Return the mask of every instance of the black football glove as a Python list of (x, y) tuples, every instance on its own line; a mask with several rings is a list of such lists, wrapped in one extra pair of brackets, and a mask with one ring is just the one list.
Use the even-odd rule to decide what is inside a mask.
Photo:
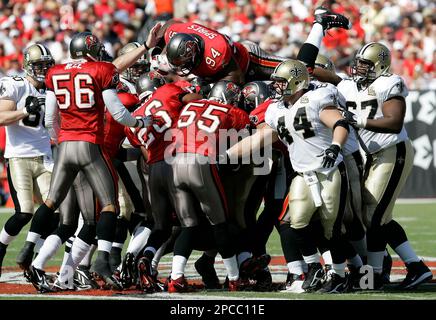
[(39, 97), (39, 98), (32, 96), (28, 96), (26, 99), (25, 106), (26, 114), (36, 114), (40, 112), (41, 108), (41, 107), (45, 105), (45, 97)]
[(343, 110), (342, 113), (344, 118), (353, 128), (357, 129), (361, 128), (365, 128), (366, 124), (366, 118), (362, 118), (347, 110)]
[(324, 151), (320, 156), (323, 156), (322, 166), (325, 168), (329, 168), (333, 167), (337, 159), (338, 155), (341, 150), (341, 149), (338, 145), (334, 144), (333, 143), (330, 147), (325, 150)]

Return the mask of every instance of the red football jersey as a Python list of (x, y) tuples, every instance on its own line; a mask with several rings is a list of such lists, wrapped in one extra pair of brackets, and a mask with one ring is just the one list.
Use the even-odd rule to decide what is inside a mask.
[(51, 90), (55, 93), (60, 111), (60, 130), (58, 140), (59, 142), (68, 141), (85, 141), (96, 144), (102, 144), (104, 139), (104, 118), (105, 106), (102, 95), (102, 92), (107, 89), (116, 89), (119, 82), (119, 75), (117, 69), (112, 63), (104, 62), (73, 62), (54, 66), (50, 68), (46, 76), (46, 82), (47, 90)]
[(250, 122), (247, 113), (240, 109), (231, 105), (222, 104), (218, 102), (204, 99), (188, 103), (182, 110), (176, 127), (182, 131), (178, 133), (175, 140), (176, 144), (176, 152), (185, 153), (196, 153), (208, 156), (216, 156), (217, 150), (221, 152), (220, 143), (223, 143), (223, 150), (227, 149), (227, 141), (220, 141), (220, 128), (225, 130), (233, 128), (239, 130), (249, 127)]
[[(261, 124), (265, 122), (265, 114), (267, 110), (271, 103), (275, 102), (277, 100), (272, 99), (268, 99), (259, 105), (250, 113), (249, 117), (252, 127), (256, 127)], [(289, 155), (287, 148), (280, 140), (279, 140), (274, 143), (273, 144), (273, 148), (275, 148), (281, 150), (285, 156)]]
[[(114, 120), (112, 116), (108, 110), (106, 110), (105, 115), (104, 138), (103, 148), (107, 154), (110, 158), (114, 158), (118, 152), (121, 145), (126, 136), (124, 130), (125, 126)], [(140, 102), (137, 96), (133, 94), (126, 92), (118, 92), (118, 96), (120, 100), (123, 104), (129, 111), (133, 111)]]
[(133, 147), (139, 147), (142, 145), (147, 148), (149, 164), (164, 160), (165, 152), (166, 148), (172, 143), (172, 140), (164, 141), (165, 134), (168, 129), (175, 128), (183, 104), (181, 100), (182, 96), (188, 92), (174, 84), (170, 83), (157, 88), (156, 90), (144, 104), (133, 113), (134, 116), (146, 116), (153, 115), (154, 124), (147, 128), (137, 129), (125, 127), (125, 132)]
[[(168, 43), (172, 36), (178, 33), (183, 33), (194, 34), (201, 37), (204, 42), (204, 55), (199, 65), (192, 70), (192, 73), (208, 80), (215, 80), (216, 75), (224, 70), (229, 64), (232, 58), (233, 57), (244, 72), (248, 69), (249, 55), (247, 49), (238, 43), (234, 43), (227, 37), (214, 30), (199, 24), (190, 22), (188, 23), (175, 23), (169, 26), (165, 33), (165, 43)], [(222, 78), (223, 74), (219, 77)]]

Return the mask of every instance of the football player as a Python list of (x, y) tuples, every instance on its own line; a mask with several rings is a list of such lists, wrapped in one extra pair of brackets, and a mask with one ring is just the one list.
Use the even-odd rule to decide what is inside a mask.
[[(169, 156), (167, 148), (172, 142), (165, 139), (166, 131), (175, 128), (183, 105), (193, 100), (201, 98), (199, 94), (191, 93), (172, 83), (166, 84), (164, 79), (158, 74), (151, 73), (151, 75), (143, 76), (138, 81), (138, 92), (143, 104), (134, 112), (134, 116), (143, 117), (149, 116), (153, 117), (154, 125), (145, 129), (136, 130), (124, 129), (133, 147), (141, 148), (148, 165), (148, 189), (154, 223), (154, 227), (146, 244), (143, 256), (138, 262), (138, 269), (141, 288), (145, 291), (150, 292), (155, 288), (151, 263), (157, 250), (167, 241), (171, 234), (172, 226), (172, 215), (174, 211), (174, 197), (175, 192), (171, 166), (164, 160)], [(128, 252), (123, 262), (122, 279), (126, 288), (131, 284), (132, 265), (139, 252)]]
[(219, 143), (227, 143), (219, 139), (220, 129), (230, 129), (243, 130), (249, 123), (248, 115), (242, 110), (237, 108), (240, 99), (241, 91), (237, 85), (229, 81), (219, 81), (212, 88), (207, 99), (192, 102), (184, 106), (178, 119), (175, 140), (176, 155), (172, 161), (173, 180), (176, 188), (175, 197), (175, 209), (182, 228), (181, 232), (175, 243), (172, 270), (168, 286), (168, 292), (183, 292), (187, 290), (187, 284), (184, 274), (185, 266), (195, 243), (200, 219), (195, 209), (198, 206), (210, 222), (213, 231), (211, 236), (216, 242), (217, 250), (222, 257), (227, 271), (229, 282), (229, 291), (240, 290), (239, 271), (233, 240), (228, 229), (228, 209), (222, 184), (219, 177), (215, 163)]
[[(40, 206), (36, 212), (24, 246), (17, 258), (17, 262), (24, 270), (28, 269), (35, 243), (39, 237), (49, 232), (46, 225), (52, 218), (54, 211), (65, 197), (78, 172), (83, 172), (96, 195), (102, 208), (96, 229), (98, 240), (98, 252), (94, 267), (95, 271), (109, 285), (118, 288), (122, 287), (113, 279), (109, 264), (109, 253), (111, 249), (116, 225), (117, 208), (116, 193), (116, 176), (111, 165), (100, 146), (103, 142), (104, 109), (106, 105), (115, 120), (125, 125), (133, 127), (144, 127), (150, 123), (148, 119), (135, 119), (122, 104), (118, 98), (116, 91), (119, 81), (119, 75), (115, 66), (111, 63), (101, 61), (104, 51), (104, 47), (100, 40), (89, 32), (84, 32), (74, 35), (70, 43), (70, 55), (74, 61), (51, 68), (46, 77), (46, 83), (48, 90), (46, 124), (59, 131), (59, 155), (54, 168), (49, 195), (45, 203)], [(58, 120), (59, 113), (61, 120), (59, 124)]]
[(292, 181), (289, 192), (289, 208), (280, 223), (288, 225), (294, 233), (298, 244), (309, 269), (302, 288), (306, 290), (314, 290), (319, 287), (322, 270), (320, 258), (311, 235), (309, 223), (315, 213), (319, 211), (325, 237), (330, 240), (333, 262), (333, 273), (329, 281), (323, 284), (319, 292), (334, 293), (344, 292), (346, 288), (345, 259), (341, 243), (341, 230), (342, 218), (345, 207), (348, 185), (345, 168), (340, 151), (348, 136), (348, 125), (339, 112), (337, 98), (337, 91), (335, 87), (327, 84), (320, 86), (309, 83), (309, 74), (305, 65), (297, 60), (288, 60), (278, 65), (271, 78), (278, 93), (282, 98), (270, 104), (265, 114), (265, 121), (267, 125), (253, 135), (243, 140), (235, 146), (229, 149), (228, 154), (229, 158), (245, 156), (263, 145), (265, 140), (271, 143), (279, 139), (287, 145), (292, 165), (297, 174)]
[[(240, 43), (231, 41), (228, 37), (223, 35), (216, 31), (199, 24), (190, 22), (185, 23), (174, 20), (170, 20), (161, 27), (155, 38), (151, 37), (150, 43), (154, 44), (163, 49), (162, 60), (167, 67), (181, 75), (193, 74), (211, 82), (215, 82), (221, 79), (229, 80), (241, 85), (247, 82), (255, 80), (268, 80), (274, 69), (284, 58), (271, 55), (263, 50), (257, 45), (251, 42)], [(315, 20), (326, 30), (336, 27), (349, 29), (349, 20), (340, 14), (331, 12), (323, 8), (319, 8), (315, 13)]]
[(388, 73), (391, 62), (391, 55), (389, 49), (381, 43), (372, 42), (363, 46), (356, 54), (354, 63), (352, 67), (352, 79), (342, 79), (333, 76), (339, 90), (346, 99), (347, 110), (344, 116), (350, 124), (357, 128), (362, 146), (366, 153), (366, 158), (363, 191), (363, 219), (367, 228), (368, 264), (374, 268), (374, 288), (380, 288), (384, 285), (381, 276), (383, 265), (383, 260), (386, 244), (390, 245), (406, 265), (408, 273), (399, 286), (402, 289), (412, 289), (423, 283), (432, 279), (432, 272), (415, 253), (408, 240), (405, 232), (398, 222), (393, 219), (392, 213), (395, 202), (412, 168), (414, 152), (411, 142), (404, 127), (404, 120), (406, 108), (405, 98), (408, 92), (403, 80), (400, 76)]
[(6, 126), (6, 147), (4, 156), (7, 160), (7, 171), (8, 181), (16, 212), (8, 219), (0, 233), (0, 276), (2, 263), (5, 255), (7, 246), (12, 242), (22, 229), (32, 218), (34, 211), (34, 195), (43, 202), (48, 194), (53, 164), (49, 135), (43, 124), (45, 99), (45, 76), (47, 72), (54, 64), (54, 60), (49, 50), (43, 44), (32, 44), (24, 52), (23, 66), (26, 73), (26, 77), (4, 77), (0, 79), (0, 125)]

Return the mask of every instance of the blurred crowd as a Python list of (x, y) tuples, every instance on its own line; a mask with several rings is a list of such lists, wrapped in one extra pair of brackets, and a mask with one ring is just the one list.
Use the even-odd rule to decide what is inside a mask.
[(410, 89), (436, 89), (436, 2), (432, 0), (349, 0), (324, 1), (306, 0), (91, 0), (0, 0), (0, 75), (22, 75), (21, 65), (23, 49), (32, 42), (43, 42), (49, 47), (58, 64), (68, 59), (68, 44), (73, 33), (89, 29), (104, 41), (107, 52), (112, 56), (116, 56), (120, 48), (127, 43), (136, 40), (142, 41), (155, 20), (163, 21), (173, 18), (184, 18), (204, 24), (230, 36), (235, 41), (246, 39), (259, 43), (263, 49), (282, 56), (295, 57), (299, 47), (305, 40), (313, 20), (313, 12), (316, 7), (322, 4), (349, 17), (353, 24), (351, 32), (340, 29), (329, 31), (320, 50), (334, 61), (339, 71), (346, 72), (355, 52), (363, 43), (371, 41), (380, 41), (388, 45), (392, 52), (393, 59), (391, 71), (404, 77)]

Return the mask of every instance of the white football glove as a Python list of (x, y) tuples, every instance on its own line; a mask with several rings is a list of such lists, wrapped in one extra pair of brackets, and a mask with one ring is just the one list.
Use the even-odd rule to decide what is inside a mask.
[(168, 61), (167, 56), (164, 54), (159, 54), (161, 55), (157, 55), (153, 56), (150, 62), (150, 71), (156, 71), (162, 74), (166, 74), (172, 71)]

